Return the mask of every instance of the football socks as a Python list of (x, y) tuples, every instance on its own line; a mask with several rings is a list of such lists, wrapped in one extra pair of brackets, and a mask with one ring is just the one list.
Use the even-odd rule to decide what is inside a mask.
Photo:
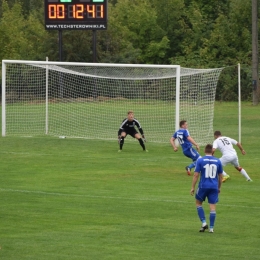
[(126, 137), (121, 137), (120, 142), (120, 149), (121, 151), (124, 143), (124, 138)]
[(204, 210), (202, 206), (198, 206), (197, 209), (198, 215), (202, 223), (206, 223)]
[(215, 221), (216, 215), (216, 211), (210, 211), (210, 218), (209, 216), (210, 222), (210, 229), (213, 229)]
[(145, 147), (144, 143), (142, 138), (138, 139), (138, 140), (144, 151), (146, 150)]

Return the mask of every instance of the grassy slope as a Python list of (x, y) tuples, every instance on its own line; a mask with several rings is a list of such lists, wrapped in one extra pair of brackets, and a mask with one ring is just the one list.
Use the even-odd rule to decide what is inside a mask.
[[(61, 139), (45, 137), (39, 138), (22, 138), (12, 137), (0, 138), (0, 167), (1, 177), (0, 192), (1, 196), (0, 233), (0, 259), (9, 259), (131, 259), (208, 259), (213, 256), (217, 259), (259, 259), (260, 250), (259, 245), (260, 240), (259, 229), (260, 205), (258, 199), (260, 177), (257, 171), (260, 159), (258, 150), (260, 122), (258, 108), (244, 102), (242, 109), (242, 142), (247, 153), (246, 157), (239, 154), (240, 162), (255, 182), (249, 184), (232, 166), (227, 166), (226, 170), (231, 176), (231, 180), (224, 184), (217, 210), (215, 234), (197, 232), (200, 225), (194, 204), (194, 199), (189, 194), (192, 179), (184, 173), (184, 167), (190, 162), (180, 152), (174, 154), (169, 144), (158, 144), (146, 143), (150, 153), (143, 153), (137, 142), (126, 142), (123, 153), (117, 153), (117, 143), (112, 141), (101, 141), (77, 139)], [(214, 128), (237, 139), (237, 103), (216, 103)], [(205, 210), (208, 217), (208, 206), (205, 202)]]

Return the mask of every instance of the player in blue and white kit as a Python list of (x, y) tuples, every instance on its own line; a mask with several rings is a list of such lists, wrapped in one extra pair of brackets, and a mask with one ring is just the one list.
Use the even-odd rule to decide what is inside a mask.
[(215, 225), (216, 211), (216, 204), (218, 201), (218, 195), (219, 195), (222, 182), (222, 173), (223, 171), (221, 162), (217, 157), (212, 156), (213, 148), (212, 144), (207, 144), (205, 148), (205, 156), (201, 157), (197, 161), (193, 178), (192, 185), (190, 192), (193, 197), (195, 189), (195, 186), (200, 175), (200, 180), (198, 186), (195, 197), (196, 201), (197, 212), (200, 219), (202, 223), (202, 228), (198, 231), (203, 232), (208, 228), (205, 216), (204, 210), (202, 206), (203, 200), (204, 202), (207, 197), (210, 209), (210, 214), (209, 218), (210, 222), (210, 228), (209, 232), (213, 234), (214, 223)]
[[(175, 144), (175, 140), (177, 139), (182, 148), (183, 152), (184, 155), (189, 158), (193, 161), (190, 165), (185, 167), (186, 170), (188, 175), (190, 175), (191, 169), (195, 167), (197, 159), (201, 156), (200, 155), (197, 151), (200, 151), (199, 150), (199, 146), (190, 135), (188, 129), (188, 124), (186, 120), (182, 120), (179, 125), (180, 129), (174, 133), (170, 140), (170, 142), (175, 152), (179, 150)], [(192, 146), (192, 143), (196, 148), (197, 152)]]

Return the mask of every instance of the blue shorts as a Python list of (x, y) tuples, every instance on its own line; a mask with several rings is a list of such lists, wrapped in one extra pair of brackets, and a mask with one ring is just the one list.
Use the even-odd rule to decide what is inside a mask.
[(202, 188), (198, 188), (196, 192), (195, 198), (200, 201), (202, 202), (205, 201), (206, 198), (208, 198), (208, 203), (211, 204), (216, 204), (218, 201), (218, 189), (210, 189)]
[(191, 159), (195, 162), (200, 156), (200, 154), (192, 147), (188, 149), (184, 151), (183, 150), (183, 154), (187, 157)]

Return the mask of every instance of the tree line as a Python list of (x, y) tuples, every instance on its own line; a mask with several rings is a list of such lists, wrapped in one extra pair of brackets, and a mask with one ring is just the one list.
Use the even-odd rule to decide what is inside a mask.
[[(251, 31), (252, 26), (251, 15), (251, 1), (237, 0), (116, 0), (108, 0), (108, 29), (104, 31), (97, 31), (97, 62), (107, 63), (134, 63), (157, 64), (179, 64), (184, 67), (199, 68), (205, 68), (228, 67), (223, 72), (217, 88), (217, 100), (237, 100), (237, 69), (236, 64), (241, 63), (242, 100), (250, 100), (252, 96), (251, 75), (252, 48)], [(44, 21), (44, 1), (32, 0), (1, 0), (0, 13), (0, 59), (45, 60), (47, 56), (51, 61), (59, 61), (58, 32), (45, 30)], [(84, 62), (93, 62), (92, 30), (83, 30), (77, 31), (63, 30), (63, 61)]]

